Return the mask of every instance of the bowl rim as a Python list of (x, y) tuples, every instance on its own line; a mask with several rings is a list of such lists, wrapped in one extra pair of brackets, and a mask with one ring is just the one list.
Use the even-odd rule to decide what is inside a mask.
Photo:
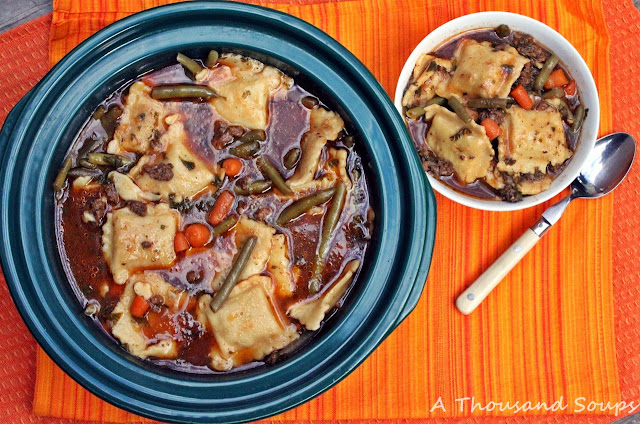
[[(339, 43), (320, 30), (301, 20), (285, 13), (253, 5), (230, 3), (189, 2), (169, 5), (147, 10), (116, 22), (90, 37), (66, 55), (16, 107), (8, 118), (0, 138), (0, 186), (3, 194), (0, 220), (3, 239), (0, 243), (0, 258), (10, 292), (23, 320), (44, 350), (65, 372), (91, 392), (113, 404), (142, 416), (174, 422), (238, 422), (266, 417), (294, 407), (326, 391), (354, 370), (414, 308), (424, 288), (434, 246), (436, 213), (434, 195), (422, 172), (418, 157), (411, 145), (409, 134), (386, 93), (368, 69)], [(24, 244), (29, 238), (42, 242), (42, 232), (34, 237), (24, 225), (12, 228), (11, 223), (23, 223), (23, 217), (9, 207), (13, 202), (8, 198), (15, 192), (25, 197), (25, 187), (16, 187), (26, 181), (37, 180), (39, 191), (45, 184), (46, 169), (35, 170), (32, 176), (16, 175), (24, 166), (13, 162), (21, 148), (28, 149), (29, 156), (37, 153), (29, 145), (21, 146), (26, 132), (33, 123), (33, 114), (55, 85), (71, 69), (77, 68), (87, 52), (99, 45), (110, 42), (121, 32), (141, 24), (146, 20), (160, 17), (172, 13), (203, 13), (204, 9), (215, 12), (223, 11), (249, 15), (253, 18), (272, 22), (281, 31), (283, 27), (299, 34), (337, 54), (336, 62), (358, 77), (363, 95), (376, 100), (375, 111), (386, 119), (385, 133), (390, 132), (397, 136), (398, 161), (408, 169), (395, 169), (394, 175), (400, 172), (407, 174), (415, 192), (410, 193), (414, 209), (410, 217), (416, 224), (415, 233), (406, 239), (414, 249), (408, 261), (388, 269), (403, 272), (393, 280), (394, 288), (387, 298), (390, 303), (382, 315), (376, 318), (376, 328), (340, 358), (342, 362), (306, 387), (283, 400), (276, 399), (261, 407), (245, 407), (241, 413), (234, 411), (222, 411), (217, 415), (169, 409), (163, 405), (151, 410), (143, 401), (127, 402), (132, 397), (120, 396), (123, 382), (119, 380), (109, 380), (117, 389), (107, 388), (96, 377), (95, 365), (86, 366), (87, 358), (80, 355), (85, 349), (101, 347), (73, 345), (74, 350), (55, 338), (68, 333), (48, 333), (42, 320), (49, 310), (35, 309), (31, 302), (42, 302), (41, 299), (29, 300), (30, 290), (41, 296), (41, 289), (33, 277), (35, 265), (28, 262), (26, 255), (44, 255), (43, 242), (34, 253), (27, 253)], [(36, 190), (36, 202), (25, 207), (40, 218), (44, 208), (40, 193)], [(109, 356), (129, 356), (116, 346), (119, 355), (111, 354), (104, 348), (100, 353)], [(389, 222), (388, 229), (399, 232), (399, 222)], [(46, 269), (42, 279), (51, 279), (51, 271)], [(425, 215), (417, 213), (420, 208), (433, 212)], [(103, 377), (112, 371), (105, 369), (98, 375)], [(130, 361), (129, 368), (143, 370)], [(76, 343), (67, 336), (63, 343)], [(228, 381), (221, 381), (220, 386), (231, 386)], [(74, 298), (74, 305), (61, 305), (67, 309), (78, 303)], [(48, 188), (52, 179), (50, 174), (46, 184)], [(273, 375), (276, 371), (268, 371), (264, 374)], [(80, 327), (76, 318), (72, 323)], [(137, 384), (124, 380), (130, 385)]]
[[(585, 97), (589, 100), (588, 109), (589, 120), (585, 120), (577, 145), (576, 151), (569, 164), (554, 180), (550, 188), (536, 195), (527, 196), (521, 201), (512, 203), (501, 200), (488, 200), (478, 198), (459, 192), (425, 171), (432, 188), (452, 201), (480, 210), (493, 211), (515, 211), (535, 206), (545, 202), (564, 191), (579, 174), (582, 166), (586, 161), (595, 144), (599, 130), (600, 112), (598, 91), (589, 67), (575, 47), (557, 31), (539, 20), (517, 13), (498, 11), (486, 11), (464, 15), (440, 25), (418, 43), (405, 62), (397, 82), (394, 98), (394, 103), (399, 113), (403, 116), (402, 98), (415, 63), (421, 53), (427, 53), (452, 38), (467, 32), (495, 27), (495, 22), (504, 23), (519, 31), (533, 35), (537, 42), (540, 34), (558, 44), (555, 49), (547, 48), (555, 52), (560, 48), (564, 50), (560, 55), (561, 61), (570, 71), (573, 77), (583, 79), (578, 85), (583, 103)], [(564, 60), (570, 58), (570, 65)], [(487, 25), (493, 21), (494, 25)]]

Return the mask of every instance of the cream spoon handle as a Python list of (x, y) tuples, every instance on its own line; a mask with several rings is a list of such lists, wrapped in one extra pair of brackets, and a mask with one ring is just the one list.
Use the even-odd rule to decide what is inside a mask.
[(541, 238), (530, 228), (519, 238), (470, 286), (457, 298), (456, 305), (459, 311), (466, 315), (474, 311), (487, 296), (525, 255), (526, 255)]

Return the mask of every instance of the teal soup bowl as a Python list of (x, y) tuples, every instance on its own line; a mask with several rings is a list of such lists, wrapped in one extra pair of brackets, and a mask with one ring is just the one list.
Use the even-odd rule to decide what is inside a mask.
[[(94, 35), (68, 54), (18, 103), (5, 122), (0, 136), (1, 232), (0, 260), (12, 297), (25, 323), (43, 349), (66, 373), (95, 395), (121, 408), (146, 417), (169, 422), (242, 422), (266, 417), (294, 407), (326, 391), (354, 370), (414, 309), (423, 290), (433, 251), (436, 220), (435, 200), (403, 122), (385, 91), (363, 64), (337, 42), (318, 29), (290, 15), (255, 6), (222, 2), (188, 2), (148, 10), (119, 21)], [(325, 324), (312, 341), (288, 359), (234, 372), (205, 374), (185, 373), (137, 359), (126, 352), (83, 312), (67, 279), (56, 243), (52, 183), (74, 138), (92, 112), (107, 96), (145, 72), (174, 62), (177, 51), (193, 57), (205, 57), (210, 48), (241, 53), (280, 68), (341, 113), (358, 134), (361, 155), (370, 186), (372, 206), (376, 214), (374, 234), (366, 254), (362, 270), (342, 307)]]

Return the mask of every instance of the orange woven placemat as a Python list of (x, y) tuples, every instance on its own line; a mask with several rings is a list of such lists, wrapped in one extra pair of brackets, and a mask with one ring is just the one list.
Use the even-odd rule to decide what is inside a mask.
[[(419, 308), (399, 330), (355, 373), (333, 390), (324, 395), (320, 399), (275, 419), (312, 419), (331, 418), (373, 418), (420, 417), (431, 400), (426, 397), (445, 388), (460, 397), (465, 389), (458, 390), (459, 383), (454, 381), (456, 368), (466, 361), (465, 351), (449, 351), (452, 341), (446, 338), (419, 334), (418, 343), (412, 342), (421, 319), (430, 319), (439, 306), (451, 307), (453, 293), (464, 285), (465, 281), (451, 281), (442, 275), (452, 272), (448, 268), (450, 259), (452, 271), (462, 268), (459, 273), (467, 278), (483, 266), (526, 225), (534, 221), (538, 210), (519, 216), (514, 216), (508, 229), (492, 235), (489, 248), (481, 248), (475, 261), (483, 263), (469, 264), (469, 257), (464, 257), (464, 251), (455, 246), (441, 248), (434, 258), (434, 267), (427, 290)], [(613, 245), (616, 249), (614, 270), (619, 361), (623, 400), (638, 400), (639, 396), (637, 391), (640, 369), (634, 354), (639, 351), (638, 306), (635, 301), (640, 293), (636, 285), (638, 276), (632, 267), (638, 252), (632, 246), (640, 240), (632, 197), (635, 193), (629, 183), (624, 183), (616, 194), (614, 229), (626, 230), (624, 235), (615, 234)], [(0, 417), (4, 422), (39, 421), (28, 413), (29, 386), (32, 382), (33, 362), (23, 361), (33, 350), (33, 343), (21, 323), (16, 327), (17, 315), (8, 298), (6, 287), (2, 285), (0, 304), (8, 312), (0, 326), (0, 333), (6, 346), (5, 367), (1, 371), (3, 386), (0, 401), (5, 408), (0, 412)], [(613, 129), (637, 130), (630, 118), (637, 114), (638, 92), (629, 91), (627, 87), (637, 87), (640, 78), (631, 72), (635, 52), (631, 47), (639, 45), (637, 19), (630, 4), (614, 2), (604, 7), (613, 38), (611, 58), (616, 67), (612, 79), (614, 92), (613, 103), (616, 110), (624, 109), (624, 113), (616, 114)], [(0, 57), (4, 58), (0, 83), (0, 112), (4, 113), (44, 72), (42, 65), (44, 54), (34, 44), (44, 48), (43, 24), (40, 20), (0, 38)], [(53, 366), (44, 355), (39, 354), (39, 381), (49, 384), (39, 384), (35, 405), (39, 412), (60, 416), (117, 420), (134, 418), (102, 403), (82, 390)], [(451, 7), (448, 11), (429, 10), (437, 17), (435, 25), (432, 21), (422, 21), (426, 27), (421, 33), (412, 34), (390, 44), (375, 43), (369, 50), (356, 52), (379, 77), (386, 72), (387, 76), (381, 79), (390, 92), (393, 87), (393, 81), (399, 71), (376, 53), (382, 49), (404, 58), (412, 47), (429, 29), (453, 16), (474, 10)], [(431, 365), (424, 362), (416, 375), (410, 374), (416, 367), (410, 363), (398, 366), (392, 359), (407, 347), (403, 343), (409, 343), (409, 347), (418, 350), (408, 361), (423, 359), (421, 343), (433, 343), (437, 364), (448, 364), (447, 372), (429, 376), (424, 375)], [(549, 254), (544, 252), (523, 265), (519, 276), (513, 276), (510, 285), (543, 287), (549, 283), (545, 296), (558, 288), (559, 280), (564, 285), (574, 284), (565, 273), (556, 278), (553, 271), (546, 270), (541, 280), (530, 282), (524, 281), (535, 265)], [(464, 218), (472, 218), (472, 214), (439, 198), (440, 216), (439, 242), (442, 247), (442, 229), (450, 222), (457, 224)], [(501, 329), (494, 328), (498, 322), (492, 315), (497, 314), (503, 299), (489, 304), (490, 314), (479, 315), (477, 321), (464, 325), (474, 326), (486, 336), (490, 334), (497, 335)], [(341, 28), (325, 24), (324, 29), (335, 35), (351, 49), (369, 34), (348, 36), (340, 33), (340, 29), (352, 27), (354, 15), (340, 14)], [(360, 2), (352, 2), (357, 5), (351, 11), (375, 13), (380, 24), (395, 26), (399, 22), (381, 14), (384, 4), (369, 3), (358, 9)], [(564, 233), (581, 229), (585, 221), (579, 219), (581, 214), (590, 210), (581, 210), (573, 213), (554, 231)], [(579, 271), (580, 276), (591, 273), (597, 277), (601, 275), (603, 265), (608, 264), (611, 246), (604, 245), (606, 252), (600, 256), (601, 263), (589, 264), (590, 268)], [(519, 421), (554, 422), (566, 420), (571, 418), (556, 416), (505, 420), (511, 422)], [(345, 12), (341, 5), (319, 5), (307, 13), (326, 17), (324, 8)], [(564, 240), (560, 237), (541, 246), (537, 250), (558, 252)], [(547, 308), (539, 319), (543, 325), (554, 321), (548, 315), (551, 310), (560, 306), (546, 303), (537, 308)], [(548, 380), (530, 370), (527, 374), (531, 385), (542, 387)], [(592, 278), (587, 282), (600, 290), (610, 276), (606, 274), (601, 278)], [(457, 318), (444, 314), (434, 324), (451, 328), (451, 321)], [(601, 19), (602, 10), (596, 4), (595, 11), (581, 10), (579, 15), (594, 15), (590, 19)], [(573, 239), (573, 246), (588, 248), (588, 234)], [(611, 417), (580, 417), (579, 422), (610, 422)], [(595, 235), (591, 240), (599, 244), (608, 235), (609, 227), (603, 224), (604, 232)], [(504, 374), (480, 376), (486, 382), (485, 389), (492, 390), (491, 378), (501, 379)], [(594, 381), (594, 375), (585, 369), (583, 382), (602, 385), (602, 380)], [(469, 232), (472, 246), (482, 246), (479, 234)], [(395, 408), (390, 403), (409, 393), (408, 401)], [(421, 22), (421, 14), (410, 9), (411, 22)], [(560, 26), (554, 14), (549, 14), (546, 21), (553, 26)], [(569, 39), (576, 44), (594, 42), (586, 38)], [(419, 386), (425, 377), (436, 382), (434, 389), (430, 384)], [(417, 401), (409, 394), (416, 391), (423, 397)], [(525, 14), (536, 16), (541, 11), (525, 10)], [(490, 225), (496, 225), (497, 217), (488, 216)], [(433, 295), (449, 298), (434, 303)], [(458, 254), (454, 259), (446, 256), (447, 250)], [(603, 313), (603, 305), (595, 306), (596, 313)], [(395, 371), (395, 381), (385, 381)], [(596, 299), (601, 301), (607, 297), (596, 293)], [(606, 32), (595, 35), (603, 38), (606, 45)], [(517, 374), (510, 371), (504, 373), (518, 379)], [(575, 224), (565, 224), (567, 219), (576, 219)], [(595, 61), (595, 52), (588, 60), (593, 65)], [(514, 288), (506, 297), (517, 296)], [(631, 177), (636, 180), (640, 177), (635, 170)], [(552, 360), (543, 352), (541, 360)], [(491, 352), (491, 342), (483, 347)], [(577, 352), (576, 363), (580, 361), (581, 352)], [(602, 220), (603, 216), (592, 216), (594, 220)], [(449, 279), (459, 280), (454, 272)], [(505, 239), (498, 247), (496, 239)], [(605, 355), (612, 346), (604, 346)], [(363, 415), (345, 415), (354, 411)], [(611, 209), (603, 212), (611, 217)], [(22, 49), (26, 41), (32, 44)], [(622, 58), (627, 58), (625, 63), (618, 63)], [(599, 66), (607, 66), (605, 59)], [(521, 306), (529, 301), (521, 299)], [(55, 394), (52, 403), (49, 395)], [(505, 221), (504, 215), (500, 215), (500, 220)], [(519, 353), (515, 344), (512, 349)], [(506, 294), (498, 292), (495, 297)], [(367, 409), (361, 406), (368, 402)], [(504, 421), (496, 418), (492, 422)], [(37, 65), (24, 66), (33, 62)], [(604, 126), (603, 131), (612, 129)], [(547, 365), (539, 364), (544, 370)], [(585, 267), (589, 262), (583, 261)], [(485, 338), (479, 340), (481, 345)]]

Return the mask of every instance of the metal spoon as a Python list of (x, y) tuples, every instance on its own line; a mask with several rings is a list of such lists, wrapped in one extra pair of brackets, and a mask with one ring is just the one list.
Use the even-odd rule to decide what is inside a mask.
[(571, 193), (567, 196), (547, 209), (540, 220), (530, 228), (497, 259), (478, 279), (457, 298), (456, 305), (460, 312), (466, 315), (474, 311), (477, 307), (508, 273), (559, 219), (570, 202), (577, 198), (598, 198), (607, 194), (620, 184), (627, 174), (634, 159), (636, 148), (636, 143), (632, 136), (626, 133), (614, 133), (597, 140), (595, 146), (578, 178), (570, 184)]

